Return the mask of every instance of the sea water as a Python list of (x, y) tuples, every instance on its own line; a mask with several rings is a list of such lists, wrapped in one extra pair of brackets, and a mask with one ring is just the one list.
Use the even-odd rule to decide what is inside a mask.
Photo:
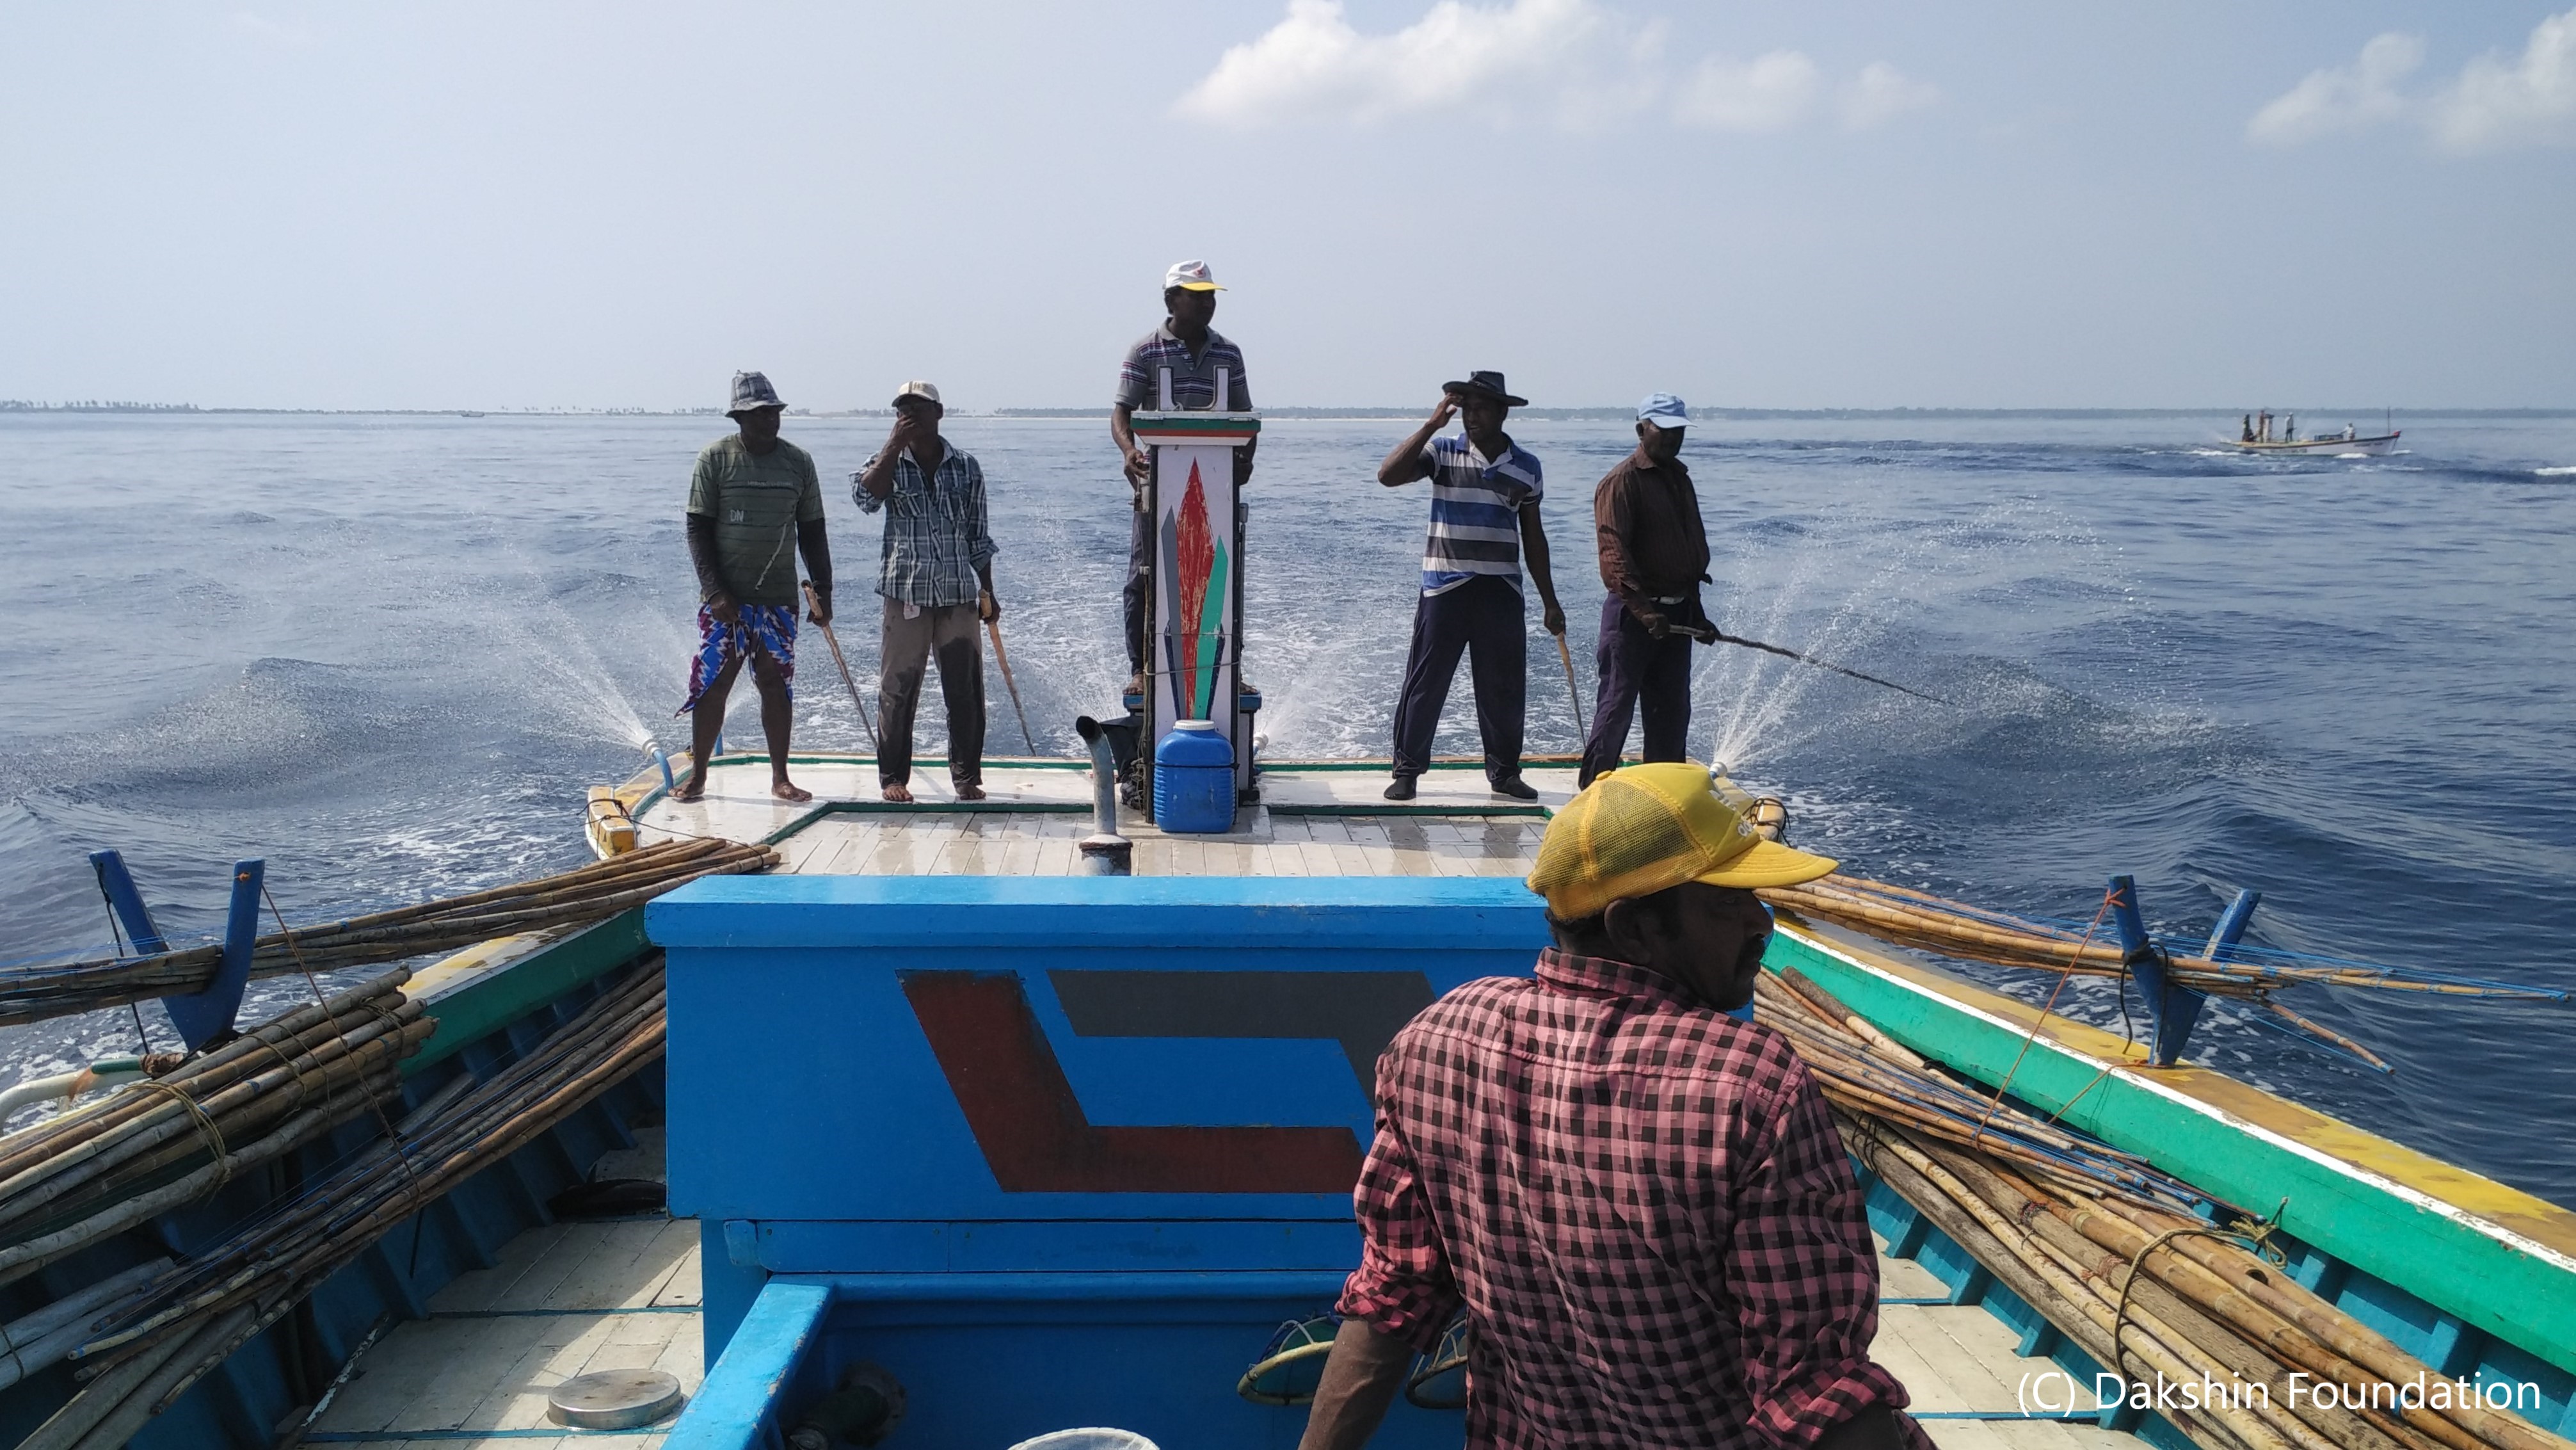
[[(2264, 892), (2251, 938), (2274, 946), (2576, 987), (2576, 419), (2401, 418), (2406, 452), (2383, 458), (2241, 458), (2223, 446), (2234, 417), (1721, 418), (1693, 430), (1689, 451), (1715, 556), (1706, 602), (1718, 625), (1941, 695), (1947, 708), (1742, 649), (1697, 650), (1691, 750), (1790, 800), (1797, 842), (1869, 875), (2045, 917), (2089, 919), (2110, 873), (2134, 873), (2155, 926), (2196, 936), (2240, 886)], [(696, 598), (680, 518), (691, 460), (725, 425), (707, 417), (0, 415), (0, 741), (9, 763), (0, 812), (6, 959), (101, 952), (110, 932), (84, 853), (119, 847), (173, 938), (218, 931), (230, 862), (258, 855), (289, 919), (340, 915), (580, 864), (582, 788), (641, 768), (649, 744), (675, 749)], [(1379, 487), (1373, 468), (1409, 419), (1273, 419), (1251, 488), (1246, 661), (1273, 756), (1384, 756), (1417, 586), (1425, 491)], [(2305, 989), (2285, 999), (2396, 1064), (2385, 1078), (2213, 1007), (2193, 1040), (2195, 1057), (2449, 1159), (2576, 1206), (2576, 1010)], [(984, 462), (1007, 644), (1040, 748), (1074, 755), (1073, 717), (1114, 707), (1128, 500), (1102, 420), (955, 418), (947, 433)], [(1545, 517), (1588, 717), (1599, 604), (1591, 487), (1631, 442), (1619, 420), (1524, 420), (1513, 433), (1546, 467)], [(873, 668), (878, 521), (851, 505), (846, 478), (884, 437), (885, 419), (789, 419), (824, 474), (845, 644), (864, 681)], [(0, 1031), (0, 1081), (176, 1035), (151, 1005)], [(796, 686), (799, 745), (865, 748), (828, 654), (809, 635)], [(1564, 674), (1531, 606), (1529, 750), (1578, 748)], [(2106, 984), (2080, 983), (2061, 1006), (2119, 1031), (2120, 1006)], [(1477, 751), (1463, 669), (1437, 748)], [(1978, 967), (1972, 974), (2036, 1000), (2046, 979)], [(284, 979), (254, 986), (254, 1015), (308, 989)], [(737, 748), (759, 739), (747, 688), (728, 729)], [(1019, 748), (996, 689), (988, 749)], [(936, 762), (943, 727), (926, 706), (918, 756)]]

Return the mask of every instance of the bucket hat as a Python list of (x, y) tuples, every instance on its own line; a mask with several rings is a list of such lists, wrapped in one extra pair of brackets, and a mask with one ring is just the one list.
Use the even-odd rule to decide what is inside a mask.
[(1600, 777), (1553, 815), (1526, 885), (1547, 900), (1551, 915), (1566, 922), (1596, 915), (1615, 900), (1644, 897), (1690, 881), (1745, 889), (1799, 884), (1831, 873), (1839, 863), (1762, 838), (1739, 812), (1716, 793), (1707, 767), (1686, 761), (1628, 766)]
[(728, 416), (767, 407), (785, 407), (764, 373), (757, 371), (738, 371), (732, 376), (731, 399), (726, 410)]
[(1509, 407), (1526, 406), (1527, 400), (1511, 394), (1506, 387), (1503, 372), (1489, 370), (1471, 371), (1466, 380), (1446, 382), (1443, 386), (1445, 392), (1458, 394), (1475, 393), (1494, 398)]

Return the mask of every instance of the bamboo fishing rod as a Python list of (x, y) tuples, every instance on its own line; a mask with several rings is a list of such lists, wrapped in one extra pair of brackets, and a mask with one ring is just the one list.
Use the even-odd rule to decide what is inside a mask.
[(1670, 625), (1671, 631), (1705, 643), (1727, 643), (1766, 652), (1894, 690), (1935, 704), (1950, 705), (1948, 701), (1888, 680), (1827, 662), (1787, 648), (1744, 637), (1727, 634), (1711, 626), (1705, 628), (1678, 623)]
[(1588, 726), (1584, 723), (1579, 691), (1567, 641), (1562, 630), (1554, 633), (1554, 640), (1567, 680), (1570, 701), (1578, 728), (1578, 734), (1588, 738)]
[[(881, 741), (867, 712), (836, 636), (828, 620), (818, 617), (817, 622), (823, 633), (840, 674), (870, 740), (872, 753), (882, 754)], [(805, 586), (810, 612), (819, 616), (821, 612), (816, 594), (809, 581)]]
[(998, 624), (998, 616), (984, 620), (998, 664), (1024, 736), (1024, 742), (1031, 754), (1035, 754), (1034, 741), (1029, 729)]

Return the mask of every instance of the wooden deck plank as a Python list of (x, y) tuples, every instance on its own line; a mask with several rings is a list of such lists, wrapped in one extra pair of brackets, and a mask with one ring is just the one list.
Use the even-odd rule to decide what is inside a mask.
[(489, 1309), (523, 1276), (537, 1265), (573, 1227), (562, 1223), (530, 1229), (504, 1245), (493, 1268), (468, 1271), (446, 1285), (429, 1301), (428, 1308), (434, 1313)]

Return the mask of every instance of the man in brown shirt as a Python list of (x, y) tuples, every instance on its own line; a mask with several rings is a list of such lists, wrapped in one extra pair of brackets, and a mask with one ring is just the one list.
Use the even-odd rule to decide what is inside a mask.
[(1600, 570), (1606, 589), (1597, 648), (1598, 688), (1596, 712), (1578, 776), (1582, 786), (1618, 766), (1634, 718), (1642, 705), (1645, 762), (1687, 760), (1691, 635), (1684, 631), (1710, 628), (1697, 594), (1711, 559), (1694, 487), (1680, 456), (1688, 422), (1686, 406), (1677, 396), (1657, 392), (1640, 405), (1635, 426), (1639, 445), (1597, 485), (1594, 505)]

